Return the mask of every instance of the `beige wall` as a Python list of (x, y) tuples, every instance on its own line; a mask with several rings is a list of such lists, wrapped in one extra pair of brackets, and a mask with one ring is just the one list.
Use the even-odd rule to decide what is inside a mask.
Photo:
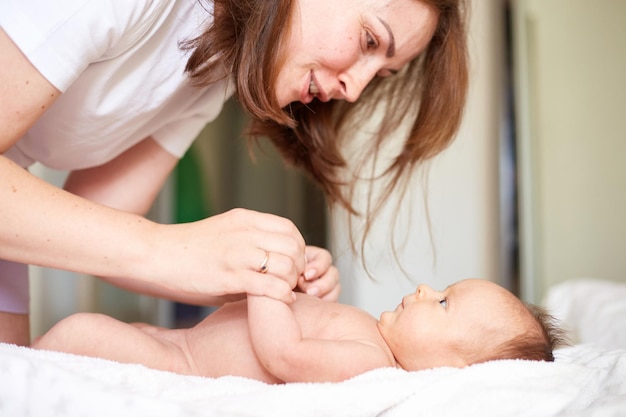
[[(411, 277), (412, 281), (403, 276), (389, 246), (390, 226), (396, 215), (389, 209), (379, 220), (367, 245), (366, 256), (368, 269), (378, 282), (371, 281), (361, 263), (361, 255), (350, 253), (345, 219), (335, 214), (331, 228), (333, 233), (333, 249), (344, 287), (342, 301), (356, 305), (376, 315), (385, 310), (393, 309), (407, 292), (414, 291), (417, 283), (424, 283), (440, 289), (463, 278), (479, 277), (501, 282), (500, 260), (498, 184), (498, 144), (503, 108), (504, 59), (503, 54), (503, 2), (498, 0), (482, 1), (473, 1), (472, 19), (470, 31), (471, 85), (469, 100), (463, 124), (454, 144), (432, 162), (428, 171), (428, 190), (425, 194), (423, 181), (418, 176), (408, 197), (409, 203), (399, 217), (396, 235), (399, 247), (397, 251), (399, 263)], [(430, 241), (423, 196), (427, 195), (434, 248)]]
[(626, 2), (622, 0), (518, 0), (515, 5), (518, 108), (522, 189), (522, 275), (525, 286), (524, 293), (527, 298), (540, 300), (549, 286), (569, 278), (584, 277), (626, 280), (626, 163), (626, 136), (623, 123), (626, 118), (626, 80)]

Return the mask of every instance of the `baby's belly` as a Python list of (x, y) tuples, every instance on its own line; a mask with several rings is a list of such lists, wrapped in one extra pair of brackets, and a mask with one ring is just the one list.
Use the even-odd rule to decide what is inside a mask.
[(249, 335), (247, 321), (247, 310), (245, 302), (228, 303), (210, 315), (192, 330), (188, 332), (187, 339), (190, 352), (202, 376), (215, 377), (230, 375), (246, 377), (273, 383), (282, 382), (271, 375), (261, 366), (252, 347)]

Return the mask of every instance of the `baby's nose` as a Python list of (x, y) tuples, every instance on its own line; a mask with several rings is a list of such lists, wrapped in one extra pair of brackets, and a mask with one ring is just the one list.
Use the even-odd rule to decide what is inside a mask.
[(423, 284), (422, 284), (418, 286), (416, 293), (419, 299), (420, 298), (429, 298), (433, 296), (435, 292), (434, 291), (434, 290), (427, 285)]

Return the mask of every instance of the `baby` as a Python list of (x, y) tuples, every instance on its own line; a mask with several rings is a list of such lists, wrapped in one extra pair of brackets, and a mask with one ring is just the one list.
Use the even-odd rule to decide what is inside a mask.
[(128, 324), (104, 315), (84, 313), (73, 315), (61, 321), (43, 336), (34, 342), (33, 347), (104, 358), (122, 362), (143, 364), (148, 367), (184, 374), (212, 377), (231, 375), (247, 377), (271, 383), (318, 381), (341, 381), (373, 369), (383, 367), (398, 367), (411, 371), (443, 366), (460, 367), (495, 359), (523, 359), (553, 361), (552, 350), (560, 341), (560, 332), (547, 315), (535, 307), (527, 306), (510, 292), (490, 281), (468, 278), (439, 292), (421, 284), (414, 293), (405, 296), (394, 311), (384, 312), (378, 321), (369, 314), (352, 306), (325, 301), (299, 293), (296, 300), (289, 305), (277, 300), (261, 296), (248, 296), (246, 300), (226, 304), (192, 328), (171, 330), (144, 324)]

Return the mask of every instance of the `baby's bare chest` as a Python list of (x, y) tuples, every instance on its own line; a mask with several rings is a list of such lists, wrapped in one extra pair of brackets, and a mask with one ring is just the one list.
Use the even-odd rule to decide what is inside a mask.
[(299, 297), (298, 302), (292, 306), (292, 310), (302, 330), (304, 337), (336, 340), (359, 339), (372, 339), (374, 342), (379, 336), (376, 324), (376, 320), (371, 316), (363, 311), (348, 305), (328, 302), (321, 302), (316, 299)]
[[(336, 340), (355, 339), (376, 339), (380, 337), (376, 325), (377, 321), (372, 316), (361, 310), (348, 305), (331, 302), (321, 301), (314, 297), (298, 294), (298, 298), (290, 307), (299, 325), (304, 337)], [(240, 332), (248, 335), (247, 322), (247, 310), (245, 301), (224, 305), (200, 325), (205, 331), (213, 330), (221, 334), (230, 334)]]

